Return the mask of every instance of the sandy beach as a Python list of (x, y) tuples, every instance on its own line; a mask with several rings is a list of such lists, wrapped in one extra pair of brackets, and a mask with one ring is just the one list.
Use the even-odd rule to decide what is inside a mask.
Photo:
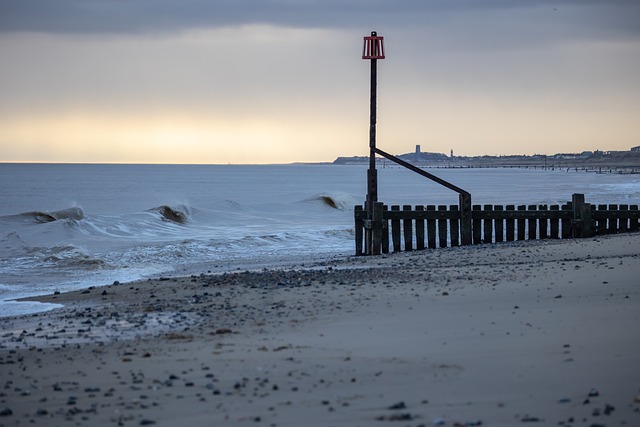
[(375, 257), (352, 257), (287, 268), (147, 280), (40, 297), (35, 300), (63, 304), (62, 308), (33, 315), (0, 319), (0, 426), (205, 426), (431, 426), (509, 426), (525, 424), (552, 426), (640, 426), (640, 239), (638, 233), (576, 240), (523, 242), (440, 249)]

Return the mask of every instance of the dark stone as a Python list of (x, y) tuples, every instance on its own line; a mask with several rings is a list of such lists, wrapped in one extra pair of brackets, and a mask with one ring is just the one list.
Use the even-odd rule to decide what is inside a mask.
[(392, 405), (387, 409), (393, 410), (397, 410), (406, 409), (406, 404), (402, 401)]
[(0, 412), (0, 416), (9, 416), (13, 415), (13, 411), (9, 408), (6, 408), (1, 411)]

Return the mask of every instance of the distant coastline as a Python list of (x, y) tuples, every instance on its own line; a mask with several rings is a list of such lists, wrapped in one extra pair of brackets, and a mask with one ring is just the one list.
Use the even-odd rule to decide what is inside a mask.
[[(472, 168), (495, 167), (514, 167), (552, 169), (569, 169), (588, 170), (606, 172), (631, 173), (640, 173), (640, 147), (634, 147), (627, 151), (587, 151), (580, 153), (560, 153), (552, 155), (515, 155), (493, 156), (486, 155), (480, 156), (450, 156), (440, 153), (421, 152), (418, 145), (415, 152), (397, 155), (398, 157), (417, 166), (441, 168)], [(339, 157), (332, 163), (336, 165), (359, 164), (365, 164), (370, 161), (368, 156), (354, 156), (350, 157)], [(375, 162), (380, 166), (394, 163), (379, 156)]]

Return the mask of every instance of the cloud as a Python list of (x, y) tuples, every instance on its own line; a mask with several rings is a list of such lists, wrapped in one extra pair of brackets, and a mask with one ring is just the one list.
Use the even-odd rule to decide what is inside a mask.
[[(145, 0), (3, 0), (0, 4), (0, 32), (25, 32), (107, 34), (121, 33), (172, 32), (191, 29), (251, 25), (267, 25), (300, 28), (322, 28), (345, 29), (380, 27), (399, 29), (420, 28), (465, 22), (461, 17), (468, 17), (466, 25), (473, 25), (472, 20), (484, 15), (499, 25), (509, 24), (498, 20), (505, 18), (504, 13), (533, 13), (542, 10), (553, 20), (553, 14), (560, 15), (571, 13), (559, 19), (564, 25), (588, 27), (590, 32), (602, 35), (620, 36), (640, 33), (640, 2), (633, 0), (610, 0), (606, 2), (591, 0), (575, 0), (559, 2), (550, 0), (395, 0)], [(553, 31), (561, 36), (561, 30), (552, 26)], [(465, 27), (456, 29), (464, 34)]]

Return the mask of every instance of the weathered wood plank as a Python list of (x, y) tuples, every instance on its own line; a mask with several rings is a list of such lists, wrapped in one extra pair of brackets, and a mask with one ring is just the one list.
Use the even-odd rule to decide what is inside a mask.
[(549, 210), (543, 211), (535, 209), (535, 213), (529, 212), (525, 206), (525, 210), (507, 211), (503, 211), (499, 212), (494, 210), (488, 212), (484, 210), (472, 211), (472, 215), (473, 219), (515, 219), (513, 220), (522, 219), (528, 219), (533, 217), (537, 219), (541, 218), (546, 219), (571, 219), (571, 213), (563, 211), (553, 211)]
[[(526, 219), (524, 216), (517, 218), (517, 240), (521, 241), (526, 239)], [(526, 206), (524, 205), (519, 205), (517, 208), (519, 212), (517, 213), (524, 213), (525, 210), (526, 212)]]
[[(512, 218), (508, 218), (505, 220), (506, 226), (506, 240), (509, 241), (514, 241), (515, 239), (515, 220)], [(506, 211), (513, 211), (515, 210), (515, 206), (513, 205), (507, 205), (506, 207)]]
[[(413, 220), (410, 218), (406, 218), (402, 220), (403, 228), (404, 246), (406, 251), (413, 251), (413, 226), (412, 228)], [(403, 205), (403, 210), (405, 213), (412, 212), (412, 205)]]
[(460, 218), (461, 235), (462, 245), (468, 245), (472, 244), (472, 216), (471, 218), (472, 208), (471, 195), (467, 193), (460, 193), (459, 196), (459, 202), (461, 215)]
[(363, 209), (363, 205), (359, 205), (354, 207), (355, 227), (355, 253), (357, 257), (363, 255), (363, 250), (364, 228), (364, 220), (361, 216)]
[(377, 202), (373, 204), (373, 222), (372, 245), (372, 255), (379, 255), (381, 252), (381, 248), (383, 229), (382, 225), (383, 221), (383, 202)]
[(630, 231), (638, 231), (640, 227), (640, 222), (638, 218), (638, 205), (631, 205), (629, 208), (629, 212), (630, 214), (635, 213), (635, 216), (630, 216)]
[[(493, 243), (493, 216), (489, 215), (483, 220), (483, 226), (484, 230), (483, 237), (483, 243)], [(493, 211), (493, 205), (486, 204), (484, 207), (484, 211), (488, 213), (489, 212)]]
[[(393, 252), (397, 252), (401, 251), (401, 240), (400, 219), (392, 217), (391, 222), (391, 231), (393, 248)], [(400, 206), (396, 205), (392, 205), (391, 208), (390, 214), (400, 210)]]
[[(571, 228), (571, 218), (561, 218), (561, 238), (566, 239), (571, 238), (572, 233)], [(570, 202), (561, 206), (561, 211), (569, 213), (570, 216), (572, 213), (572, 208)]]
[(386, 212), (388, 212), (388, 206), (384, 204), (383, 209), (383, 215), (382, 228), (383, 226), (382, 235), (382, 243), (381, 241), (382, 249), (382, 253), (387, 254), (389, 253), (389, 221), (386, 217)]
[[(618, 229), (619, 232), (627, 232), (629, 229), (629, 218), (627, 217), (623, 217), (621, 216), (619, 220), (619, 224)], [(619, 210), (625, 213), (629, 212), (629, 206), (625, 204), (621, 204), (620, 206), (619, 204)]]
[[(555, 239), (559, 239), (560, 237), (559, 223), (559, 219), (555, 218), (554, 218), (550, 220), (550, 237)], [(556, 211), (560, 210), (560, 206), (558, 205), (552, 205), (551, 207), (550, 205), (550, 210)]]
[[(547, 239), (548, 237), (548, 229), (549, 225), (548, 223), (549, 219), (548, 218), (540, 217), (539, 220), (539, 238), (542, 239)], [(546, 211), (548, 210), (547, 205), (539, 205), (538, 209), (540, 210), (538, 211)]]
[(608, 211), (613, 214), (609, 215), (607, 215), (608, 217), (608, 227), (607, 232), (610, 234), (615, 234), (618, 230), (618, 218), (619, 218), (616, 214), (618, 210), (618, 205), (616, 204), (610, 204), (608, 207)]
[[(416, 219), (416, 246), (417, 250), (421, 250), (425, 248), (425, 224), (424, 219)], [(419, 213), (424, 211), (424, 206), (420, 205), (415, 206), (415, 211)]]
[[(460, 220), (461, 219), (458, 218), (449, 220), (450, 239), (452, 248), (460, 245), (459, 235), (460, 229)], [(448, 208), (453, 212), (459, 211), (459, 207), (456, 205), (452, 205)]]
[[(436, 220), (433, 218), (427, 217), (427, 233), (428, 247), (434, 249), (432, 248), (436, 248)], [(436, 208), (435, 205), (427, 205), (426, 208), (427, 213), (435, 212)]]
[[(535, 216), (531, 216), (528, 220), (528, 240), (535, 240), (537, 237), (537, 220)], [(529, 211), (536, 211), (536, 205), (529, 205), (528, 208)]]
[(607, 233), (607, 216), (606, 218), (607, 204), (598, 204), (597, 207), (597, 211), (592, 213), (595, 220), (596, 226), (596, 235), (602, 235)]
[(477, 214), (477, 213), (481, 212), (481, 205), (473, 205), (472, 210), (472, 232), (473, 244), (482, 244), (482, 233), (481, 235), (482, 227), (482, 221)]
[[(438, 233), (439, 247), (447, 247), (447, 219), (443, 218), (438, 219)], [(447, 207), (446, 205), (438, 205), (438, 211), (446, 211)]]
[(494, 222), (495, 234), (495, 242), (504, 242), (504, 220), (498, 216), (503, 212), (504, 208), (502, 205), (495, 205), (493, 210), (499, 212)]

